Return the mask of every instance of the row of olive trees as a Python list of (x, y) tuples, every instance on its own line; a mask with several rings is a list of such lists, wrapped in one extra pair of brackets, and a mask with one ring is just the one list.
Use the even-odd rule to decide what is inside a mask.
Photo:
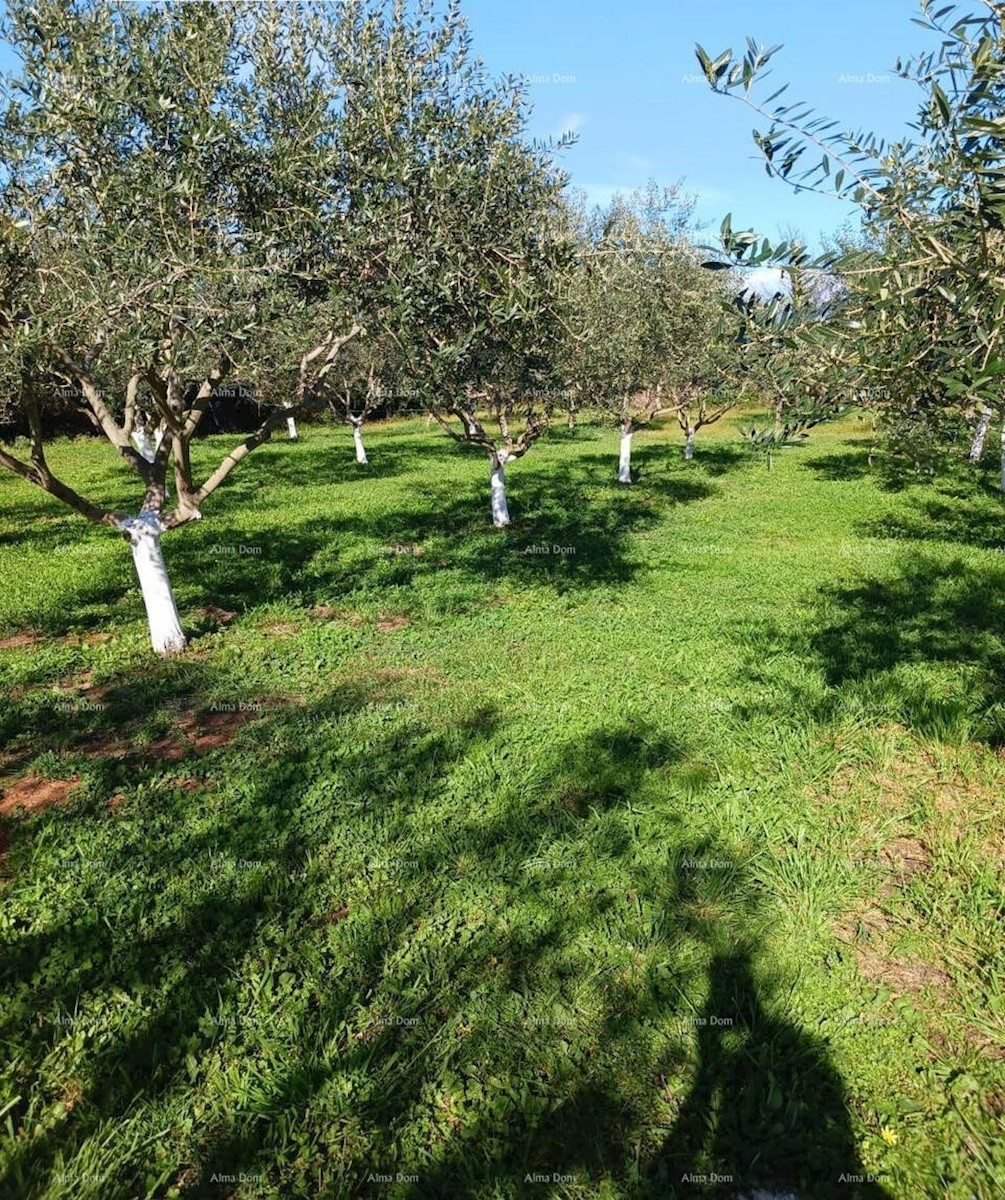
[[(573, 251), (559, 209), (564, 180), (545, 151), (526, 145), (523, 93), (513, 81), (492, 82), (475, 58), (459, 11), (362, 1), (314, 6), (214, 4), (164, 6), (21, 0), (8, 6), (3, 32), (21, 63), (5, 84), (1, 115), (0, 382), (24, 409), (30, 431), (29, 459), (0, 449), (0, 464), (130, 541), (156, 651), (167, 654), (185, 645), (163, 558), (161, 535), (201, 518), (205, 504), (236, 467), (283, 423), (358, 388), (359, 356), (343, 371), (340, 364), (356, 341), (386, 346), (446, 429), (489, 452), (496, 506), (505, 510), (501, 463), (525, 450), (543, 425), (541, 414), (517, 412), (545, 377), (561, 316), (557, 277)], [(60, 480), (46, 457), (40, 382), (56, 377), (76, 387), (91, 420), (139, 481), (136, 511), (118, 512)], [(214, 393), (227, 378), (250, 380), (284, 396), (260, 425), (200, 479), (190, 447)], [(476, 408), (483, 398), (499, 421), (499, 435), (491, 436)]]
[[(832, 392), (867, 402), (895, 450), (907, 451), (916, 462), (944, 460), (948, 454), (979, 459), (992, 421), (1001, 421), (1002, 488), (1005, 492), (1005, 200), (1001, 112), (1005, 94), (1005, 28), (1001, 4), (984, 3), (979, 11), (955, 4), (936, 5), (923, 0), (919, 22), (939, 39), (935, 50), (896, 64), (897, 73), (920, 89), (915, 138), (884, 143), (874, 135), (837, 129), (804, 104), (775, 104), (779, 91), (761, 102), (753, 91), (777, 49), (759, 49), (751, 40), (743, 57), (726, 51), (714, 59), (699, 46), (697, 55), (712, 88), (751, 107), (768, 125), (753, 134), (769, 174), (797, 188), (834, 196), (859, 209), (862, 233), (844, 239), (814, 264), (840, 282), (827, 321), (803, 325), (792, 340), (802, 351), (788, 357), (789, 385), (812, 390), (819, 382), (819, 364), (825, 361)], [(793, 263), (789, 246), (773, 247), (726, 230), (721, 242), (729, 265), (773, 262), (791, 275), (806, 266)]]
[(588, 211), (582, 203), (569, 210), (579, 251), (570, 279), (570, 306), (575, 315), (577, 336), (567, 339), (563, 366), (576, 410), (593, 408), (621, 429), (621, 446), (618, 477), (622, 483), (631, 483), (631, 448), (634, 433), (663, 415), (674, 414), (685, 435), (685, 458), (691, 459), (697, 430), (716, 421), (738, 402), (737, 363), (721, 320), (731, 289), (704, 270), (690, 235), (694, 202), (676, 186), (660, 188), (654, 183), (629, 197), (618, 196), (606, 207)]
[[(516, 80), (493, 81), (475, 57), (458, 7), (374, 0), (312, 5), (216, 3), (146, 6), (90, 0), (17, 0), (8, 5), (2, 31), (20, 64), (3, 82), (0, 128), (0, 395), (20, 405), (30, 433), (28, 457), (0, 448), (0, 464), (85, 516), (125, 537), (131, 547), (156, 651), (167, 654), (186, 645), (160, 545), (163, 534), (202, 518), (205, 505), (234, 469), (283, 424), (295, 438), (297, 416), (326, 406), (352, 427), (358, 462), (366, 462), (361, 428), (368, 410), (397, 396), (416, 397), (448, 435), (487, 456), (493, 522), (508, 525), (504, 466), (532, 448), (556, 407), (574, 401), (621, 423), (624, 448), (636, 427), (660, 413), (675, 413), (692, 449), (695, 431), (730, 408), (736, 359), (719, 319), (728, 291), (701, 264), (687, 237), (690, 208), (676, 190), (650, 190), (591, 214), (568, 204), (553, 150), (526, 142), (526, 95)], [(138, 482), (136, 509), (120, 512), (59, 478), (46, 456), (45, 406), (54, 381), (71, 393)], [(235, 379), (252, 385), (264, 406), (262, 423), (201, 476), (191, 446), (215, 397)], [(631, 481), (625, 449), (620, 478)]]

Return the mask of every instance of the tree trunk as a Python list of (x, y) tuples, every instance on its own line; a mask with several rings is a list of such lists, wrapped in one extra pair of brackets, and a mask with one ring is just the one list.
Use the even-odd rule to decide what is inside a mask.
[[(298, 440), (298, 433), (295, 418), (291, 416), (287, 418), (288, 435), (289, 440), (296, 441)], [(287, 408), (293, 407), (288, 403), (283, 406)]]
[(163, 440), (164, 430), (158, 429), (153, 442), (145, 430), (139, 429), (132, 432), (131, 439), (139, 454), (148, 462), (152, 463)]
[(1005, 495), (1005, 416), (1003, 416), (1001, 435), (1001, 491)]
[(634, 431), (630, 424), (623, 424), (621, 428), (621, 434), (618, 479), (619, 483), (628, 484), (632, 482), (630, 473), (632, 436)]
[(980, 410), (976, 427), (969, 454), (969, 462), (976, 462), (980, 460), (983, 453), (985, 441), (991, 422), (993, 414), (991, 408), (986, 407)]
[(353, 436), (355, 448), (356, 463), (366, 465), (368, 461), (366, 454), (361, 432), (362, 424), (362, 418), (351, 417), (350, 421), (353, 431)]
[(692, 427), (688, 427), (686, 434), (686, 441), (684, 451), (684, 459), (690, 462), (693, 458), (696, 429)]
[(494, 527), (505, 527), (511, 523), (506, 500), (504, 466), (507, 457), (505, 452), (491, 454), (490, 463), (491, 508)]
[[(149, 463), (153, 463), (162, 443), (166, 431), (162, 428), (158, 428), (152, 441), (144, 429), (135, 430), (131, 435), (131, 439), (138, 453)], [(170, 496), (170, 488), (165, 484), (164, 492), (166, 498)]]
[(163, 655), (179, 652), (185, 649), (186, 639), (181, 629), (176, 606), (166, 570), (160, 543), (163, 528), (157, 514), (148, 511), (122, 522), (120, 526), (129, 538), (134, 564), (144, 600), (152, 646), (156, 653)]

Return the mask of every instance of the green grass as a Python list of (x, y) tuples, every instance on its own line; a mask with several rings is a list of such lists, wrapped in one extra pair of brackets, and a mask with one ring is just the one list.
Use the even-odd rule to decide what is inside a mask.
[[(825, 1198), (1005, 1195), (1005, 940), (1002, 935), (1005, 760), (1005, 539), (992, 480), (962, 470), (927, 484), (867, 465), (865, 427), (849, 419), (778, 455), (773, 471), (741, 453), (734, 429), (716, 427), (687, 466), (671, 432), (639, 435), (632, 488), (615, 484), (617, 434), (590, 427), (556, 432), (508, 470), (512, 528), (490, 527), (486, 464), (418, 421), (372, 428), (368, 469), (355, 466), (346, 432), (307, 426), (301, 442), (261, 449), (207, 505), (205, 521), (167, 537), (164, 548), (191, 649), (174, 661), (153, 660), (127, 547), (11, 477), (0, 480), (0, 781), (7, 804), (26, 777), (75, 782), (62, 802), (11, 813), (4, 824), (1, 1132), (6, 1193), (17, 1197), (727, 1197), (759, 1186)], [(54, 446), (53, 465), (110, 504), (134, 506), (110, 450), (79, 440)], [(211, 438), (196, 449), (207, 464), (229, 441)]]

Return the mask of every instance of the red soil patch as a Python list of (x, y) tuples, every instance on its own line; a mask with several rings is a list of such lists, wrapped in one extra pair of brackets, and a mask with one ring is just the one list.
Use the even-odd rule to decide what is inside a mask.
[(143, 757), (174, 761), (185, 757), (190, 753), (201, 753), (230, 744), (239, 728), (256, 715), (254, 711), (212, 711), (197, 718), (192, 714), (185, 714), (175, 723), (177, 732), (156, 740), (146, 746), (143, 752)]
[(926, 849), (916, 838), (896, 838), (882, 849), (882, 858), (886, 866), (894, 872), (901, 883), (907, 882), (915, 875), (930, 868), (931, 864), (931, 857)]
[(203, 782), (194, 778), (188, 777), (173, 777), (166, 782), (171, 786), (187, 792), (199, 791), (203, 786)]
[(208, 605), (203, 607), (199, 610), (203, 616), (219, 621), (221, 623), (226, 624), (235, 619), (237, 614), (212, 605)]
[(327, 604), (319, 604), (313, 608), (312, 613), (316, 618), (324, 620), (341, 620), (354, 627), (360, 627), (365, 623), (363, 618), (357, 613), (350, 610), (337, 609)]
[(109, 811), (116, 811), (124, 802), (124, 796), (118, 792), (107, 800), (107, 807)]
[(26, 631), (21, 633), (7, 636), (7, 637), (0, 639), (0, 650), (21, 648), (39, 643), (43, 640), (43, 636), (33, 631)]
[(861, 975), (869, 982), (883, 984), (896, 996), (914, 995), (930, 987), (945, 997), (951, 985), (951, 977), (939, 967), (922, 961), (910, 961), (891, 955), (885, 938), (890, 926), (887, 916), (877, 908), (865, 907), (846, 914), (835, 926), (836, 935), (854, 950)]
[(286, 700), (279, 698), (264, 698), (244, 708), (211, 710), (198, 715), (191, 713), (183, 713), (175, 723), (180, 734), (187, 739), (189, 749), (194, 749), (197, 753), (229, 744), (245, 724), (261, 717), (263, 712), (285, 706)]
[(22, 808), (26, 815), (37, 813), (64, 801), (79, 781), (79, 776), (75, 775), (68, 780), (47, 779), (39, 776), (29, 776), (21, 777), (5, 787), (0, 802), (0, 815), (9, 817)]
[(337, 924), (348, 917), (349, 913), (348, 907), (344, 906), (339, 906), (320, 919), (319, 924), (322, 925), (328, 924), (333, 925)]
[(248, 722), (260, 716), (263, 709), (276, 707), (278, 701), (263, 701), (250, 708), (204, 712), (198, 716), (192, 713), (184, 713), (176, 719), (171, 732), (142, 746), (136, 746), (113, 735), (89, 739), (84, 743), (83, 752), (90, 757), (119, 759), (138, 758), (146, 761), (178, 761), (192, 754), (200, 754), (230, 744), (241, 727)]
[(378, 632), (387, 632), (396, 631), (405, 627), (409, 624), (408, 618), (401, 616), (394, 616), (378, 620), (377, 625)]
[(869, 981), (885, 985), (897, 996), (917, 993), (927, 988), (935, 989), (943, 994), (952, 980), (946, 972), (931, 964), (916, 961), (912, 962), (892, 957), (867, 947), (857, 947), (856, 951), (861, 973)]
[(108, 643), (114, 639), (114, 633), (103, 631), (96, 631), (85, 634), (68, 635), (65, 640), (66, 644), (72, 646), (80, 646), (84, 645), (91, 646)]

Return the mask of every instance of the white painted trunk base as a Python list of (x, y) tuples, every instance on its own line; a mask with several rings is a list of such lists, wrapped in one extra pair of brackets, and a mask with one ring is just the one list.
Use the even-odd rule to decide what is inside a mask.
[(131, 439), (139, 454), (148, 462), (153, 462), (163, 440), (164, 434), (164, 429), (157, 429), (153, 441), (143, 429), (132, 432)]
[(977, 424), (969, 453), (969, 461), (976, 462), (980, 460), (983, 453), (986, 437), (989, 430), (993, 414), (991, 408), (985, 408), (980, 411)]
[(686, 443), (685, 442), (684, 456), (685, 460), (690, 461), (693, 459), (695, 437), (696, 431), (692, 428), (687, 430)]
[[(286, 420), (289, 440), (298, 440), (298, 433), (296, 423), (294, 417), (290, 416)], [(291, 407), (288, 403), (284, 406), (287, 408)]]
[(1003, 422), (1001, 432), (1000, 444), (1001, 448), (1001, 491), (1005, 494), (1005, 416), (1003, 416)]
[(120, 526), (129, 537), (134, 564), (144, 600), (152, 646), (158, 654), (165, 655), (182, 651), (186, 645), (185, 635), (182, 631), (160, 544), (163, 529), (156, 514), (146, 512), (122, 522)]
[(368, 460), (366, 454), (361, 431), (362, 421), (353, 421), (353, 436), (355, 448), (356, 462), (359, 464), (367, 464)]
[(619, 463), (618, 482), (628, 484), (632, 482), (630, 473), (631, 461), (631, 453), (633, 432), (623, 433), (621, 434)]
[(490, 473), (491, 507), (493, 522), (495, 527), (504, 527), (510, 525), (510, 518), (506, 499), (504, 465), (507, 457), (504, 453), (498, 455), (496, 459), (490, 460)]

